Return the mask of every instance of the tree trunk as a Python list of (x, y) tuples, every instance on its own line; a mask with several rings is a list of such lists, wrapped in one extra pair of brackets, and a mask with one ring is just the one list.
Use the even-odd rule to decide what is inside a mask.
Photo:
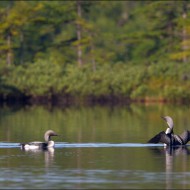
[(94, 55), (94, 45), (92, 39), (93, 39), (93, 35), (91, 33), (90, 35), (91, 39), (90, 42), (90, 46), (91, 48), (90, 53), (91, 51), (90, 56), (91, 54), (92, 68), (94, 72), (96, 69), (96, 63)]
[[(186, 63), (188, 60), (186, 55), (185, 54), (185, 53), (189, 48), (186, 42), (187, 42), (188, 38), (186, 28), (188, 26), (184, 25), (183, 27), (182, 34), (182, 49), (184, 53), (183, 58), (182, 58), (184, 63)], [(184, 20), (187, 18), (187, 11), (186, 4), (184, 1), (183, 8), (183, 12), (182, 16)]]
[(24, 36), (23, 31), (21, 31), (20, 36), (20, 41), (21, 45), (20, 50), (20, 64), (23, 64), (24, 62)]
[[(81, 30), (81, 26), (80, 23), (77, 22), (77, 38), (78, 42), (77, 49), (78, 61), (78, 65), (81, 66), (83, 65), (82, 58), (82, 54), (81, 39), (81, 32), (82, 34)], [(82, 16), (81, 3), (81, 2), (80, 0), (77, 0), (77, 14), (79, 20)]]
[(7, 65), (10, 66), (12, 63), (12, 56), (11, 43), (11, 36), (12, 35), (8, 34), (7, 39), (7, 46), (8, 48), (6, 60)]
[[(8, 33), (6, 38), (7, 44), (7, 52), (6, 59), (6, 63), (9, 67), (12, 63), (12, 58), (13, 60), (12, 54), (13, 56), (12, 51), (11, 44), (12, 46), (11, 42), (12, 38), (11, 40), (11, 32), (9, 28), (9, 31), (6, 33)], [(7, 16), (8, 17), (10, 13), (10, 10), (13, 5), (13, 1), (10, 1), (7, 6), (6, 12)]]

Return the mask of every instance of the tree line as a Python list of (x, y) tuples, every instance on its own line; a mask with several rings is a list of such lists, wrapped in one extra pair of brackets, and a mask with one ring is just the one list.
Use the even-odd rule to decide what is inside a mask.
[(71, 97), (89, 99), (120, 99), (150, 101), (154, 100), (167, 101), (180, 101), (189, 100), (190, 74), (189, 66), (190, 50), (190, 24), (189, 13), (190, 5), (189, 1), (89, 1), (85, 0), (67, 1), (17, 1), (9, 0), (0, 2), (0, 90), (1, 100), (16, 97), (43, 98), (52, 99), (56, 97), (63, 99), (67, 97)]

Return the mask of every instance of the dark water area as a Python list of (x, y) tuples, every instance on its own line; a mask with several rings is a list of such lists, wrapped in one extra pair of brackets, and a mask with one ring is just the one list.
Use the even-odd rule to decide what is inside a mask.
[[(162, 120), (160, 116), (169, 115), (173, 118), (175, 124), (174, 129), (177, 134), (181, 133), (185, 129), (190, 129), (190, 109), (188, 105), (181, 106), (157, 104), (155, 105), (142, 105), (132, 104), (129, 106), (77, 106), (63, 107), (41, 106), (26, 106), (16, 107), (4, 106), (0, 107), (0, 185), (1, 189), (10, 188), (27, 189), (31, 188), (48, 189), (78, 189), (82, 188), (93, 189), (167, 189), (176, 188), (185, 189), (190, 188), (190, 146), (182, 147), (177, 147), (173, 149), (164, 148), (163, 144), (147, 144), (146, 142), (157, 133), (166, 129), (166, 123)], [(19, 143), (23, 142), (38, 141), (43, 141), (44, 132), (50, 128), (60, 135), (52, 138), (55, 142), (54, 148), (43, 151), (38, 150), (34, 151), (24, 151), (20, 149)]]

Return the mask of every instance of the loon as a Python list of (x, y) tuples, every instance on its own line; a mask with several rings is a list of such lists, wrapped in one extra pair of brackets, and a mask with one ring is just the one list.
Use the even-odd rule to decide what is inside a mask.
[(187, 143), (190, 139), (190, 132), (189, 130), (185, 130), (181, 135), (175, 135), (173, 131), (174, 124), (172, 118), (169, 116), (164, 116), (166, 117), (162, 117), (166, 122), (168, 126), (168, 127), (165, 132), (163, 131), (159, 133), (149, 140), (148, 143), (163, 143), (167, 146), (183, 145), (187, 144)]
[(20, 146), (21, 144), (21, 149), (27, 150), (38, 149), (45, 149), (54, 147), (54, 143), (55, 145), (54, 141), (51, 140), (51, 136), (58, 136), (53, 130), (49, 130), (45, 132), (44, 136), (45, 142), (36, 141), (27, 143), (21, 143)]

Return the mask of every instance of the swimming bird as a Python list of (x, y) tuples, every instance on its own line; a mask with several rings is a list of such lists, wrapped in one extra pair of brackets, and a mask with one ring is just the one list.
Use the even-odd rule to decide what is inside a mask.
[(166, 117), (162, 117), (166, 122), (168, 126), (168, 127), (165, 132), (163, 131), (159, 133), (149, 140), (148, 143), (163, 143), (167, 146), (183, 145), (187, 144), (187, 143), (190, 139), (190, 132), (189, 130), (185, 130), (181, 135), (178, 135), (174, 134), (173, 129), (174, 125), (173, 120), (170, 116), (164, 116)]
[(45, 142), (36, 141), (27, 143), (21, 143), (20, 146), (21, 144), (21, 149), (27, 150), (38, 149), (45, 149), (54, 147), (54, 143), (55, 145), (54, 141), (51, 140), (51, 137), (54, 136), (58, 136), (53, 130), (49, 130), (45, 132), (44, 136)]

